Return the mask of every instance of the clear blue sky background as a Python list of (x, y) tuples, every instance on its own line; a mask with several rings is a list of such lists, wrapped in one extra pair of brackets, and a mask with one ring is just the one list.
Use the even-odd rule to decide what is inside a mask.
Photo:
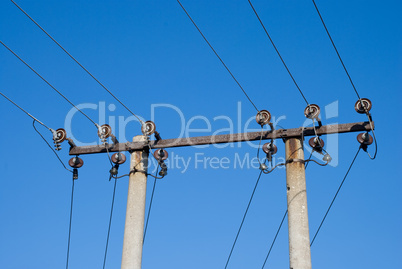
[[(187, 123), (192, 116), (202, 115), (211, 121), (213, 131), (228, 127), (226, 120), (214, 121), (214, 117), (224, 115), (234, 119), (236, 133), (256, 112), (188, 19), (176, 1), (38, 1), (18, 0), (19, 4), (60, 43), (135, 112), (145, 119), (151, 119), (151, 104), (171, 104), (183, 111)], [(401, 2), (394, 0), (378, 1), (356, 0), (318, 1), (318, 5), (361, 96), (372, 99), (379, 147), (378, 159), (371, 161), (365, 152), (361, 153), (311, 250), (313, 268), (394, 268), (402, 251), (400, 225), (402, 221), (400, 153), (401, 47)], [(0, 268), (64, 268), (66, 254), (71, 184), (71, 174), (64, 170), (51, 151), (31, 127), (31, 119), (0, 97), (2, 155), (1, 160), (0, 217)], [(194, 161), (184, 174), (179, 168), (169, 169), (168, 176), (158, 182), (143, 255), (143, 268), (223, 268), (259, 171), (253, 168), (233, 169), (195, 168)], [(305, 104), (274, 51), (246, 0), (226, 1), (195, 1), (183, 0), (183, 4), (248, 93), (259, 109), (268, 109), (274, 117), (286, 116), (279, 124), (286, 128), (300, 127), (305, 121), (303, 113)], [(308, 100), (322, 107), (324, 124), (366, 121), (365, 116), (356, 113), (353, 107), (357, 98), (338, 60), (311, 1), (269, 1), (255, 0), (254, 5)], [(76, 104), (116, 104), (116, 110), (107, 112), (107, 118), (130, 117), (129, 113), (88, 76), (9, 1), (0, 1), (0, 39), (16, 52)], [(113, 183), (108, 181), (109, 163), (105, 155), (82, 156), (85, 162), (76, 185), (69, 268), (101, 268), (103, 260)], [(228, 268), (260, 268), (286, 207), (285, 169), (279, 169), (262, 177)], [(0, 49), (0, 90), (53, 129), (64, 127), (66, 115), (72, 107), (1, 46)], [(335, 143), (331, 153), (339, 164), (325, 167), (310, 164), (306, 172), (311, 236), (315, 232), (359, 145), (355, 133), (328, 137), (328, 144)], [(107, 268), (120, 268), (126, 205), (128, 178), (118, 180)], [(245, 144), (221, 149), (211, 147), (202, 149), (188, 148), (169, 150), (170, 154), (193, 160), (197, 152), (205, 157), (228, 157), (233, 163), (235, 155), (255, 157), (256, 149)], [(163, 138), (175, 138), (180, 132), (180, 119), (175, 111), (165, 108), (156, 109), (155, 122)], [(287, 222), (281, 231), (265, 268), (289, 268)], [(82, 142), (97, 144), (96, 130), (86, 118), (76, 114), (72, 124), (73, 136)], [(128, 140), (140, 133), (138, 122), (130, 122), (125, 131), (113, 130)], [(329, 118), (323, 107), (337, 101), (339, 109), (337, 117)], [(102, 123), (97, 110), (85, 109), (89, 116)], [(66, 143), (59, 155), (66, 162), (70, 159)], [(279, 158), (284, 156), (284, 144), (277, 140)], [(206, 128), (205, 122), (193, 121), (192, 128)], [(239, 127), (237, 112), (238, 101), (242, 107)], [(121, 174), (129, 171), (127, 162), (120, 169)], [(148, 199), (153, 181), (150, 177), (148, 184)], [(50, 132), (41, 129), (50, 142)], [(259, 128), (254, 121), (249, 127)], [(201, 132), (190, 135), (207, 135)]]

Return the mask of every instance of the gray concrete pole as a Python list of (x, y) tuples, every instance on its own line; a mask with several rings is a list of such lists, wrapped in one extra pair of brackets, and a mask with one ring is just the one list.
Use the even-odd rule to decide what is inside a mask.
[[(146, 196), (146, 189), (147, 177), (146, 173), (148, 165), (148, 157), (149, 153), (146, 149), (140, 151), (135, 151), (131, 153), (131, 158), (130, 171), (136, 170), (137, 172), (130, 174), (129, 179), (128, 195), (127, 200), (126, 218), (124, 234), (123, 249), (121, 269), (141, 269), (143, 240)], [(146, 140), (146, 136), (137, 136), (133, 138), (133, 142), (141, 142)]]
[[(307, 201), (305, 170), (305, 164), (300, 160), (304, 160), (304, 155), (302, 141), (298, 138), (291, 138), (285, 141), (286, 151), (286, 160), (290, 161), (286, 165), (287, 187), (288, 226), (289, 234), (289, 247), (290, 269), (311, 269), (311, 259), (308, 218)], [(289, 160), (294, 159), (293, 163)]]

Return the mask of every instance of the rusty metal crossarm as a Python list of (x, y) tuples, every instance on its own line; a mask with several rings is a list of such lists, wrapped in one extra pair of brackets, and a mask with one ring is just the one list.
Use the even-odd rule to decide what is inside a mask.
[[(150, 145), (151, 149), (181, 147), (203, 145), (229, 143), (251, 141), (256, 141), (260, 139), (261, 132), (248, 132), (250, 133), (227, 134), (211, 136), (206, 136), (192, 137), (150, 141)], [(338, 124), (321, 126), (316, 126), (317, 135), (321, 135), (365, 131), (369, 131), (371, 130), (369, 122), (361, 122), (357, 123)], [(281, 138), (288, 138), (301, 137), (302, 135), (303, 128), (286, 129), (280, 129), (263, 133), (263, 140)], [(149, 145), (145, 143), (131, 142), (121, 143), (108, 145), (109, 152), (128, 151), (141, 150)], [(72, 155), (79, 155), (101, 153), (106, 153), (106, 148), (102, 145), (94, 145), (92, 146), (71, 147), (69, 154)], [(304, 136), (313, 136), (315, 135), (313, 127), (304, 128)]]

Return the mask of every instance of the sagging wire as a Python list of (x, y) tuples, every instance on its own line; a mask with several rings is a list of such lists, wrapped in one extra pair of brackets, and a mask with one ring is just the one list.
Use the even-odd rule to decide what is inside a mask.
[[(144, 244), (146, 236), (148, 225), (152, 207), (153, 199), (154, 197), (157, 180), (157, 179), (161, 179), (167, 175), (167, 167), (164, 161), (168, 158), (168, 154), (166, 150), (162, 148), (154, 152), (153, 155), (157, 161), (158, 163), (156, 170), (155, 176), (151, 175), (153, 178), (154, 176), (154, 182), (150, 200), (150, 203), (148, 209), (147, 217), (144, 231), (143, 240), (143, 244)], [(159, 133), (155, 132), (155, 136), (157, 140), (157, 141), (161, 140)], [(162, 177), (157, 177), (159, 169), (160, 167), (161, 169), (160, 173), (158, 174)]]
[(263, 126), (261, 126), (261, 130), (259, 143), (257, 151), (257, 159), (260, 165), (261, 168), (261, 164), (262, 164), (260, 160), (259, 153), (261, 145), (263, 134)]
[(162, 161), (165, 160), (168, 156), (166, 150), (162, 149), (159, 149), (159, 150), (154, 152), (153, 155), (156, 156), (159, 154), (160, 150), (161, 150), (164, 152), (164, 159), (160, 162), (158, 162), (158, 167), (162, 168), (161, 169), (161, 171), (159, 173), (159, 177), (150, 173), (149, 173), (145, 170), (140, 170), (136, 168), (141, 162), (139, 162), (133, 166), (133, 167), (129, 173), (119, 176), (115, 176), (114, 174), (113, 178), (117, 179), (129, 176), (134, 173), (138, 172), (143, 173), (147, 176), (150, 176), (156, 179), (160, 179), (164, 178), (167, 174), (167, 167), (165, 163)]
[[(309, 144), (312, 148), (309, 158), (305, 161), (306, 167), (309, 162), (312, 161), (322, 166), (326, 166), (332, 159), (330, 155), (324, 148), (324, 141), (318, 136), (315, 122), (316, 120), (318, 124), (318, 128), (322, 126), (322, 123), (320, 119), (319, 120), (320, 109), (318, 105), (312, 104), (314, 105), (308, 105), (305, 110), (304, 113), (306, 117), (307, 118), (312, 119), (313, 124), (314, 136), (314, 137), (309, 140)], [(311, 159), (313, 152), (316, 152), (322, 155), (323, 155), (323, 159), (326, 163), (325, 164), (321, 164), (316, 161)], [(304, 135), (305, 127), (303, 124), (302, 129), (302, 134), (301, 138), (303, 149), (304, 151)], [(325, 152), (325, 154), (322, 153)]]
[(309, 161), (310, 161), (312, 157), (313, 151), (311, 151), (309, 156), (306, 161), (305, 168), (306, 170), (307, 168), (307, 167), (309, 163)]
[[(61, 150), (60, 143), (67, 139), (65, 130), (63, 129), (59, 129), (55, 131), (54, 129), (50, 128), (42, 122), (32, 115), (25, 110), (20, 106), (13, 101), (4, 94), (0, 92), (0, 96), (1, 95), (11, 103), (31, 118), (33, 119), (33, 127), (34, 129), (46, 143), (49, 147), (54, 153), (62, 165), (67, 171), (72, 172), (74, 172), (67, 168), (57, 153), (53, 148), (47, 141), (41, 133), (35, 126), (35, 122), (37, 122), (49, 130), (52, 134), (56, 150)], [(71, 143), (73, 142), (68, 141)]]
[(271, 172), (278, 166), (275, 166), (275, 168), (272, 168), (272, 155), (273, 155), (277, 152), (277, 148), (275, 144), (274, 145), (274, 140), (272, 137), (270, 142), (263, 145), (263, 150), (266, 154), (265, 160), (267, 160), (271, 168), (271, 170), (269, 171), (265, 161), (261, 163), (259, 155), (262, 140), (263, 136), (263, 131), (264, 125), (269, 125), (270, 127), (270, 132), (274, 132), (275, 130), (274, 126), (273, 125), (270, 121), (271, 117), (271, 114), (266, 110), (262, 110), (257, 113), (256, 118), (257, 123), (261, 126), (261, 131), (259, 143), (257, 151), (257, 159), (259, 163), (259, 169), (265, 173), (266, 174), (267, 174)]
[[(39, 122), (35, 119), (33, 121), (33, 127), (35, 131), (36, 131), (49, 147), (54, 153), (64, 168), (65, 169), (70, 172), (73, 173), (73, 171), (67, 168), (64, 163), (61, 159), (57, 153), (44, 137), (36, 127), (35, 124), (35, 122)], [(41, 125), (45, 126), (44, 124)]]
[(363, 149), (367, 154), (371, 160), (374, 160), (377, 156), (377, 137), (376, 139), (375, 134), (373, 126), (371, 122), (371, 119), (370, 122), (371, 131), (373, 134), (374, 139), (374, 143), (375, 149), (373, 157), (372, 158), (370, 154), (367, 150), (367, 146), (365, 150), (363, 147)]
[(321, 166), (326, 166), (330, 163), (332, 159), (330, 155), (327, 153), (326, 153), (323, 158), (323, 161), (326, 163), (320, 163), (312, 159), (311, 158), (311, 154), (309, 158), (304, 160), (302, 159), (289, 159), (282, 163), (277, 164), (273, 167), (270, 169), (269, 169), (265, 166), (260, 166), (261, 172), (262, 170), (264, 174), (268, 174), (275, 170), (277, 167), (286, 165), (286, 164), (294, 162), (297, 162), (305, 164), (307, 166), (306, 164), (310, 163), (308, 162), (313, 162)]
[[(355, 104), (355, 111), (360, 114), (366, 114), (366, 115), (368, 119), (371, 131), (372, 131), (373, 137), (371, 137), (367, 131), (365, 134), (360, 134), (357, 139), (362, 146), (362, 148), (368, 155), (371, 160), (374, 160), (376, 157), (378, 148), (377, 141), (374, 130), (374, 127), (371, 114), (370, 115), (370, 111), (372, 107), (372, 103), (369, 99), (365, 98), (360, 98)], [(375, 151), (373, 156), (370, 155), (370, 154), (367, 150), (368, 145), (370, 145), (374, 142), (375, 144)]]

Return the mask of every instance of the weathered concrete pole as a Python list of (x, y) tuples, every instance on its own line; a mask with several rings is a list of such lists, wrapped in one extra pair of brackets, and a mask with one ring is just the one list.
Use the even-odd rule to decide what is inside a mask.
[(291, 138), (286, 140), (285, 144), (286, 148), (286, 158), (287, 162), (286, 166), (287, 186), (288, 227), (289, 233), (289, 247), (290, 269), (311, 269), (311, 259), (308, 218), (307, 201), (306, 185), (304, 157), (303, 146), (302, 142), (300, 138)]
[[(143, 242), (144, 224), (145, 213), (146, 193), (148, 158), (149, 153), (148, 150), (142, 150), (138, 151), (131, 152), (131, 158), (130, 171), (135, 171), (130, 173), (129, 180), (126, 215), (123, 246), (122, 262), (121, 267), (123, 269), (141, 269), (142, 253)], [(133, 142), (141, 142), (146, 141), (146, 136), (137, 136), (133, 138)]]

